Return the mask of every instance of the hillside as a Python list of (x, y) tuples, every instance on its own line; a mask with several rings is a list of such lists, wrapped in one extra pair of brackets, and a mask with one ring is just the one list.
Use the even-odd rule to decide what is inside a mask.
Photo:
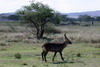
[(95, 16), (100, 16), (100, 10), (96, 11), (92, 11), (82, 12), (70, 13), (61, 13), (64, 15), (68, 15), (69, 17), (76, 18), (80, 15), (84, 15)]
[(16, 13), (13, 12), (9, 12), (11, 13), (1, 13), (0, 16), (0, 21), (7, 21), (9, 20), (5, 17), (11, 16), (9, 15), (14, 15)]
[[(92, 11), (82, 12), (68, 13), (60, 13), (63, 15), (68, 15), (68, 17), (75, 18), (76, 18), (80, 15), (84, 15), (95, 16), (100, 16), (100, 10), (96, 11)], [(5, 20), (9, 21), (8, 20), (1, 17), (8, 17), (10, 15), (14, 15), (15, 13), (16, 12), (12, 12), (10, 13), (4, 13), (0, 14), (0, 21), (5, 21)]]

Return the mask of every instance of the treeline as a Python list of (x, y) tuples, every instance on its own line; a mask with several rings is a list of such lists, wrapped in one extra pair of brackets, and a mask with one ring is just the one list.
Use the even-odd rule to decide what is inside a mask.
[(79, 17), (77, 18), (71, 18), (66, 15), (62, 15), (62, 20), (65, 21), (81, 21), (79, 22), (83, 21), (87, 21), (85, 22), (90, 21), (100, 21), (100, 16), (96, 16), (94, 17), (87, 15), (79, 15)]
[(87, 15), (80, 15), (79, 17), (75, 18), (71, 18), (66, 15), (62, 15), (62, 21), (66, 22), (70, 22), (73, 23), (77, 21), (82, 22), (91, 22), (92, 24), (93, 25), (95, 21), (100, 22), (100, 16), (96, 16), (94, 17)]
[[(75, 18), (71, 18), (66, 15), (61, 15), (59, 12), (58, 15), (57, 13), (55, 17), (57, 17), (52, 19), (54, 24), (58, 25), (58, 23), (59, 25), (61, 21), (66, 22), (68, 22), (73, 23), (78, 21), (79, 22), (91, 22), (93, 26), (94, 22), (100, 22), (100, 16), (96, 16), (94, 17), (87, 15), (80, 15), (79, 17)], [(19, 21), (21, 18), (21, 16), (16, 14), (12, 15), (7, 16), (9, 17), (1, 17), (4, 19), (11, 21)], [(60, 21), (59, 22), (59, 20), (60, 20)]]
[[(53, 22), (55, 25), (58, 25), (62, 22), (60, 21), (65, 22), (67, 22), (74, 23), (78, 21), (79, 22), (91, 22), (92, 26), (94, 23), (95, 22), (100, 22), (100, 16), (94, 16), (94, 17), (87, 15), (80, 15), (76, 18), (72, 18), (67, 16), (68, 15), (63, 15), (59, 13), (58, 13), (54, 16), (57, 18), (52, 18)], [(14, 15), (5, 16), (1, 16), (1, 20), (2, 18), (1, 22), (2, 20), (5, 21), (17, 21), (21, 20), (21, 16), (17, 14), (12, 14)]]

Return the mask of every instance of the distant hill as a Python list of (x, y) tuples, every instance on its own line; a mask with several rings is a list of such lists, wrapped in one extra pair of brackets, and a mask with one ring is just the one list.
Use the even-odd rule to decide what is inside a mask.
[(16, 13), (12, 12), (10, 13), (2, 13), (1, 12), (0, 17), (2, 16), (6, 16), (6, 17), (10, 15), (14, 15)]
[(92, 17), (96, 16), (100, 16), (100, 10), (96, 11), (92, 11), (82, 12), (70, 13), (62, 13), (62, 15), (68, 15), (68, 17), (75, 18), (76, 18), (80, 15), (85, 15), (94, 16)]
[(15, 13), (13, 12), (9, 13), (1, 13), (0, 16), (0, 21), (9, 21), (6, 17), (10, 16), (11, 15), (15, 15)]
[[(96, 16), (100, 16), (100, 10), (96, 10), (98, 11), (93, 11), (81, 12), (69, 13), (60, 13), (63, 15), (68, 15), (68, 17), (75, 18), (76, 18), (80, 15), (85, 15), (94, 16), (92, 17)], [(11, 15), (15, 15), (15, 12), (10, 12), (12, 13), (4, 13), (0, 14), (0, 21), (9, 21), (7, 19), (1, 18), (3, 17), (7, 17)]]

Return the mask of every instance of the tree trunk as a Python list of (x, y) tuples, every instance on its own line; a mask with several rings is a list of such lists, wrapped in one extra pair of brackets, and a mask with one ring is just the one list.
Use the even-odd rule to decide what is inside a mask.
[(39, 39), (43, 38), (44, 30), (45, 29), (41, 27), (38, 31), (37, 29), (37, 39)]
[(92, 21), (92, 25), (94, 25), (94, 21)]

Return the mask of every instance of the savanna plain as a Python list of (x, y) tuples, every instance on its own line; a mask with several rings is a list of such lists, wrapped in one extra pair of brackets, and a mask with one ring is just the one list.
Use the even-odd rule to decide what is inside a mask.
[[(54, 25), (55, 30), (48, 30), (55, 32), (53, 33), (48, 32), (44, 34), (44, 38), (39, 40), (36, 39), (35, 34), (36, 33), (35, 29), (27, 26), (22, 26), (18, 23), (10, 22), (12, 23), (7, 23), (1, 22), (0, 25), (0, 67), (99, 67), (100, 65), (100, 26), (96, 25), (92, 26), (57, 26), (55, 27)], [(65, 61), (62, 61), (59, 54), (55, 57), (55, 61), (52, 61), (53, 54), (54, 54), (53, 52), (49, 52), (47, 56), (47, 58), (48, 62), (43, 62), (41, 56), (42, 49), (41, 47), (44, 43), (49, 42), (63, 42), (64, 40), (64, 33), (66, 33), (66, 35), (72, 42), (72, 44), (70, 44), (64, 49), (63, 54)]]

